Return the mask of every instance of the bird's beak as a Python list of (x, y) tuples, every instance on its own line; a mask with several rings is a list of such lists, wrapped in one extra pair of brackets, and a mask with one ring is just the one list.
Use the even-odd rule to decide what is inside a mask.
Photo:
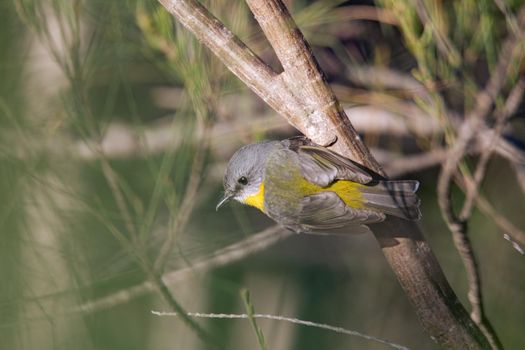
[(228, 202), (235, 196), (233, 195), (235, 194), (226, 192), (222, 198), (220, 200), (216, 207), (216, 211), (218, 211), (220, 207), (221, 207)]

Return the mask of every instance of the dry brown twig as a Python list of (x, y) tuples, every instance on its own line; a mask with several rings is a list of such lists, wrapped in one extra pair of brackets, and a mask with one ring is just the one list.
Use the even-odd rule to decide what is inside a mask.
[(493, 134), (488, 146), (482, 152), (475, 171), (471, 188), (472, 189), (466, 192), (469, 194), (466, 198), (459, 216), (460, 220), (466, 220), (470, 217), (478, 191), (482, 181), (483, 181), (488, 163), (496, 147), (498, 138), (501, 134), (509, 117), (513, 115), (519, 106), (525, 90), (525, 77), (521, 77), (510, 93), (506, 101), (504, 106), (495, 112), (496, 119), (496, 123), (493, 129)]
[(398, 177), (407, 173), (414, 173), (441, 164), (446, 158), (447, 153), (445, 149), (441, 148), (437, 148), (426, 152), (405, 156), (402, 158), (389, 162), (384, 165), (385, 169), (390, 176), (394, 178)]
[(340, 7), (335, 10), (335, 15), (339, 21), (345, 20), (346, 21), (361, 20), (365, 20), (376, 21), (395, 26), (398, 25), (398, 21), (394, 14), (389, 11), (385, 9), (374, 6), (364, 5), (354, 5), (350, 7)]
[[(438, 199), (442, 214), (453, 235), (453, 239), (465, 267), (469, 284), (468, 298), (472, 307), (471, 317), (480, 328), (489, 341), (493, 349), (500, 349), (502, 346), (484, 311), (480, 277), (476, 259), (471, 246), (467, 231), (467, 222), (477, 195), (478, 188), (484, 176), (485, 168), (494, 146), (494, 140), (482, 156), (477, 168), (474, 181), (467, 181), (466, 192), (466, 198), (459, 215), (456, 215), (452, 207), (450, 192), (451, 181), (462, 159), (466, 156), (469, 145), (479, 131), (483, 128), (486, 118), (490, 112), (495, 101), (506, 83), (509, 70), (513, 61), (523, 57), (524, 49), (520, 42), (521, 38), (511, 32), (503, 44), (500, 53), (497, 64), (488, 81), (485, 88), (476, 95), (473, 109), (466, 117), (460, 128), (459, 134), (448, 154), (438, 181)], [(518, 104), (523, 91), (519, 83), (507, 100), (504, 110), (498, 118), (497, 131), (503, 128), (503, 123), (508, 116), (513, 113)], [(519, 26), (525, 26), (525, 6), (519, 13)]]
[[(217, 19), (195, 0), (159, 0), (161, 4), (201, 41), (213, 51), (230, 70), (293, 125), (318, 144), (329, 145), (336, 151), (357, 161), (379, 173), (383, 173), (377, 162), (371, 155), (350, 123), (326, 82), (308, 46), (282, 2), (275, 0), (246, 0), (284, 68), (284, 72), (278, 74), (265, 64)], [(375, 233), (385, 256), (396, 275), (407, 296), (413, 304), (427, 332), (441, 345), (448, 348), (469, 349), (489, 348), (487, 341), (469, 317), (450, 287), (434, 255), (415, 224), (399, 220), (394, 220), (384, 225), (386, 232)]]
[[(511, 246), (521, 254), (525, 254), (522, 246), (525, 246), (525, 232), (524, 232), (513, 224), (493, 207), (488, 199), (481, 194), (479, 192), (475, 199), (477, 208), (486, 215), (491, 218), (494, 223), (500, 228), (503, 233), (503, 238), (511, 243)], [(466, 187), (470, 187), (474, 186), (472, 177), (470, 177), (455, 175), (455, 183), (461, 188), (463, 192), (467, 192)], [(468, 181), (471, 184), (467, 184)]]
[[(496, 123), (493, 128), (486, 146), (482, 148), (478, 162), (473, 177), (464, 173), (463, 190), (467, 194), (460, 213), (458, 219), (466, 222), (469, 218), (474, 207), (474, 203), (484, 212), (503, 230), (508, 237), (506, 239), (510, 241), (514, 248), (523, 254), (519, 244), (525, 244), (525, 235), (494, 209), (486, 199), (479, 194), (479, 189), (485, 176), (488, 163), (497, 146), (498, 141), (509, 117), (513, 115), (519, 106), (525, 91), (525, 76), (522, 76), (518, 81), (509, 94), (503, 107), (495, 112)], [(475, 317), (480, 317), (479, 314)], [(520, 161), (515, 159), (513, 161)]]
[[(110, 124), (102, 140), (98, 142), (94, 141), (79, 141), (67, 147), (51, 145), (48, 151), (54, 155), (72, 157), (87, 161), (98, 160), (102, 154), (109, 159), (152, 155), (179, 148), (184, 130), (183, 126), (169, 118), (159, 123), (145, 127), (140, 133), (131, 126), (117, 123)], [(363, 105), (344, 109), (358, 133), (371, 134), (379, 134), (397, 137), (410, 137), (427, 138), (432, 135), (440, 134), (444, 131), (434, 123), (428, 121), (427, 115), (416, 109), (411, 115), (395, 113), (377, 106)], [(282, 118), (274, 115), (264, 114), (252, 119), (243, 118), (230, 121), (222, 121), (214, 124), (210, 132), (210, 148), (221, 154), (231, 152), (233, 148), (238, 146), (243, 138), (249, 137), (255, 133), (270, 132), (289, 133), (290, 125)], [(469, 154), (477, 154), (489, 147), (495, 147), (495, 153), (513, 163), (525, 163), (525, 154), (498, 134), (494, 130), (484, 126), (476, 135), (469, 149)], [(444, 157), (437, 158), (432, 162), (417, 163), (417, 159), (430, 160), (423, 153), (407, 157), (406, 161), (399, 161), (395, 170), (385, 171), (390, 177), (395, 177), (402, 173), (420, 170), (443, 163)], [(19, 159), (27, 156), (22, 154), (8, 155)], [(192, 142), (198, 143), (203, 140), (197, 137)], [(62, 146), (68, 140), (60, 140)], [(99, 145), (99, 152), (93, 145)]]

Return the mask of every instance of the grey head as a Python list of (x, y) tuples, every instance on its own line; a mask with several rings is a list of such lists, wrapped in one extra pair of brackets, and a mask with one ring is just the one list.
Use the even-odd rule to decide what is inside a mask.
[(234, 199), (242, 203), (250, 196), (258, 193), (263, 180), (265, 166), (267, 157), (280, 143), (279, 141), (264, 141), (244, 146), (237, 151), (229, 161), (224, 178), (223, 184), (224, 188), (224, 195), (215, 208), (218, 209), (223, 205), (232, 199)]

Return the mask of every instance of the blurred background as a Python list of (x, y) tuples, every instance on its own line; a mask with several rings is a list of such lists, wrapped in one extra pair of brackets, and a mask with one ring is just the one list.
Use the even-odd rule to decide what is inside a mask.
[[(250, 91), (153, 0), (17, 0), (0, 2), (0, 273), (0, 349), (210, 349), (217, 345), (227, 349), (259, 349), (261, 345), (248, 320), (203, 319), (154, 316), (150, 310), (213, 313), (247, 313), (240, 291), (246, 289), (256, 313), (286, 316), (346, 328), (416, 349), (437, 349), (425, 333), (372, 236), (327, 236), (289, 235), (254, 209), (232, 204), (215, 213), (225, 164), (239, 146), (262, 139), (282, 139), (298, 133)], [(495, 143), (468, 231), (480, 266), (487, 315), (507, 349), (525, 349), (525, 259), (523, 255), (525, 139), (525, 108), (520, 98), (502, 126), (503, 137), (491, 136), (509, 94), (523, 78), (524, 39), (505, 47), (509, 33), (524, 38), (517, 18), (521, 0), (410, 1), (406, 0), (349, 1), (299, 0), (286, 2), (351, 120), (391, 176), (420, 180), (423, 218), (419, 223), (460, 300), (468, 310), (466, 273), (437, 204), (436, 188), (440, 167), (459, 127), (475, 103), (475, 97), (496, 70), (501, 54), (514, 59), (491, 114), (475, 137), (461, 166), (458, 184), (452, 191), (458, 209), (463, 197), (461, 180), (475, 169), (481, 150)], [(270, 349), (386, 349), (390, 346), (354, 336), (279, 321), (257, 320)], [(276, 70), (280, 66), (243, 0), (204, 1), (211, 11)], [(201, 340), (197, 328), (203, 328), (210, 335)], [(162, 288), (161, 273), (169, 289)]]

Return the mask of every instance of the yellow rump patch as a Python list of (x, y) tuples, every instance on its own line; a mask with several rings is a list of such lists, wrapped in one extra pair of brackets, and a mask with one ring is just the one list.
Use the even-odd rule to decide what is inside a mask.
[[(293, 191), (299, 191), (302, 197), (316, 194), (327, 191), (335, 192), (343, 201), (348, 206), (354, 208), (359, 209), (364, 207), (363, 196), (360, 190), (363, 185), (355, 182), (344, 180), (338, 180), (324, 188), (309, 182), (301, 176), (294, 187)], [(256, 194), (246, 197), (243, 202), (248, 205), (255, 207), (264, 212), (264, 198), (265, 192), (264, 183), (262, 183), (259, 188), (258, 192)]]
[(249, 196), (244, 199), (244, 203), (257, 208), (262, 211), (264, 211), (264, 183), (261, 183), (261, 184), (257, 193), (253, 195)]
[(364, 186), (355, 182), (344, 180), (339, 180), (326, 187), (323, 191), (329, 190), (334, 192), (344, 201), (346, 205), (350, 207), (359, 209), (364, 207), (363, 196), (360, 190), (360, 188)]
[(321, 187), (317, 185), (313, 184), (309, 182), (305, 179), (301, 177), (302, 181), (300, 181), (298, 190), (305, 196), (317, 194), (323, 192), (329, 191), (334, 192), (341, 198), (346, 205), (350, 207), (359, 209), (364, 207), (363, 196), (360, 190), (363, 185), (352, 181), (344, 180), (338, 180), (326, 187)]

